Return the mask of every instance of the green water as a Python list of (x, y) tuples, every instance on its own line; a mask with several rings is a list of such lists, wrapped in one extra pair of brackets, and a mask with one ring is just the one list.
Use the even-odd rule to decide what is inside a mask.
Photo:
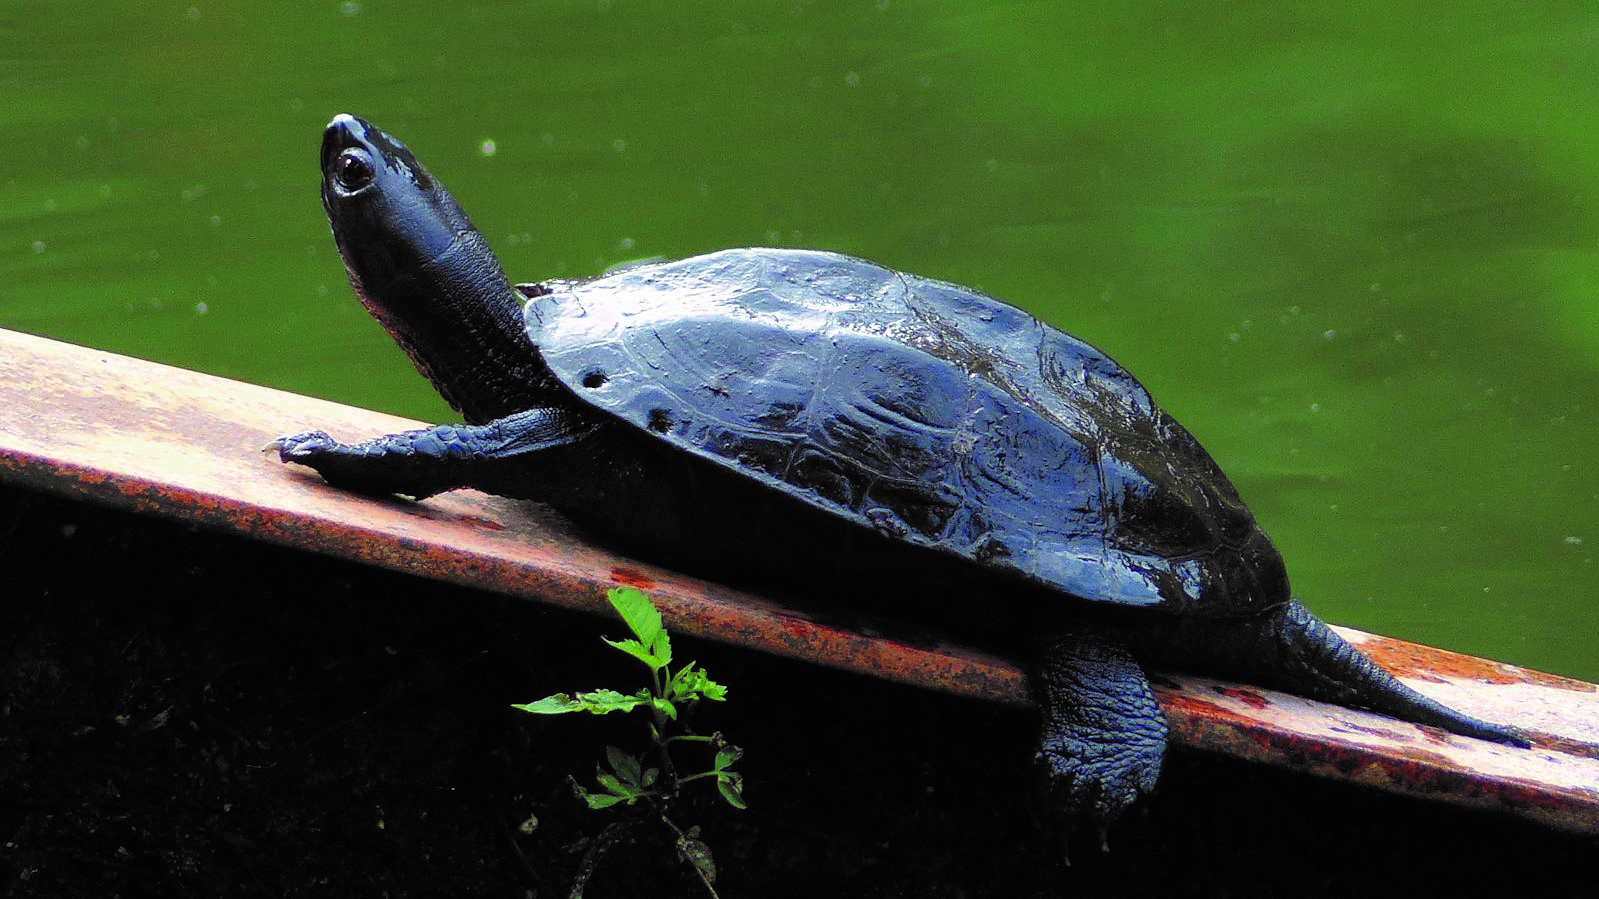
[(519, 279), (590, 274), (627, 257), (685, 255), (732, 245), (786, 244), (842, 251), (987, 289), (1111, 351), (1211, 448), (1285, 552), (1299, 594), (1328, 619), (1591, 679), (1599, 678), (1599, 606), (1592, 583), (1599, 537), (1599, 253), (1599, 6), (1563, 3), (1290, 4), (1271, 2), (519, 2), (111, 3), (7, 1), (0, 15), (0, 325), (416, 417), (444, 420), (449, 413), (350, 296), (317, 200), (319, 130), (334, 112), (356, 111), (405, 139), (454, 190)]

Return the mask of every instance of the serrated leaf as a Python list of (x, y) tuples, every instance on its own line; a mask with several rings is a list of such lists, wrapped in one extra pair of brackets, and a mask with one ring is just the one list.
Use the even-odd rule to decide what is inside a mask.
[(581, 799), (592, 809), (603, 809), (628, 799), (624, 796), (611, 793), (599, 793), (586, 789), (573, 778), (568, 776), (568, 781), (575, 794)]
[(717, 751), (713, 766), (715, 770), (722, 771), (741, 758), (744, 753), (741, 748), (731, 745), (725, 745)]
[(545, 697), (532, 703), (522, 704), (513, 704), (513, 708), (536, 714), (559, 714), (586, 710), (585, 705), (573, 696), (564, 693), (560, 693)]
[(663, 666), (671, 662), (672, 656), (668, 632), (663, 625), (661, 629), (652, 640), (646, 642), (650, 647), (651, 653)]
[(644, 593), (634, 588), (622, 587), (608, 591), (608, 599), (643, 646), (654, 650), (653, 654), (664, 663), (670, 660), (670, 651), (664, 639), (664, 624), (658, 610)]
[(607, 644), (637, 659), (654, 670), (664, 667), (664, 663), (660, 661), (647, 649), (638, 640), (630, 639), (615, 641), (602, 637), (601, 639)]
[(607, 808), (625, 801), (629, 802), (633, 801), (617, 795), (591, 793), (587, 793), (582, 797), (590, 808), (596, 810)]
[(597, 770), (596, 778), (600, 785), (611, 794), (625, 797), (633, 795), (634, 791), (627, 789), (615, 775), (601, 770)]
[(654, 698), (652, 702), (653, 707), (661, 712), (669, 718), (673, 720), (677, 719), (678, 715), (676, 707), (670, 700), (659, 698)]
[(668, 687), (668, 695), (685, 699), (695, 699), (704, 698), (720, 701), (725, 700), (726, 688), (710, 679), (703, 669), (698, 668), (691, 662), (674, 675)]
[(744, 811), (747, 807), (742, 797), (742, 775), (731, 772), (719, 772), (717, 781), (718, 790), (727, 802), (735, 808)]
[(717, 701), (726, 701), (727, 687), (706, 677), (698, 686), (698, 692), (702, 698)]
[(606, 745), (606, 756), (613, 770), (624, 783), (634, 786), (640, 786), (642, 770), (639, 759), (613, 745)]
[(571, 712), (588, 712), (594, 714), (604, 714), (615, 711), (628, 711), (642, 704), (649, 704), (653, 700), (646, 688), (631, 695), (622, 694), (613, 690), (603, 689), (595, 691), (572, 694), (556, 694), (533, 703), (512, 705), (516, 708), (536, 714), (557, 714)]
[(681, 858), (699, 870), (707, 883), (715, 882), (716, 868), (708, 845), (697, 838), (697, 827), (680, 836), (677, 843), (677, 850)]

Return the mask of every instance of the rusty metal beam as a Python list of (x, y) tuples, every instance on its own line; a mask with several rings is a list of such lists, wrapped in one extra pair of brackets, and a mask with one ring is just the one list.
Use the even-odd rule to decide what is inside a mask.
[[(621, 557), (584, 541), (563, 519), (541, 506), (463, 491), (416, 503), (357, 496), (328, 488), (313, 474), (263, 455), (259, 448), (280, 434), (317, 426), (347, 440), (419, 426), (416, 422), (0, 329), (0, 481), (200, 525), (297, 548), (570, 608), (609, 614), (604, 592), (618, 583), (646, 588), (677, 631), (901, 682), (1012, 705), (1031, 704), (1025, 673), (1007, 661), (963, 647), (915, 645), (831, 625), (766, 599)], [(1599, 834), (1599, 686), (1346, 629), (1342, 632), (1415, 687), (1469, 713), (1530, 728), (1538, 738), (1533, 750), (1513, 749), (1263, 689), (1182, 675), (1160, 675), (1156, 688), (1178, 744), (1456, 804), (1504, 810), (1557, 828)]]

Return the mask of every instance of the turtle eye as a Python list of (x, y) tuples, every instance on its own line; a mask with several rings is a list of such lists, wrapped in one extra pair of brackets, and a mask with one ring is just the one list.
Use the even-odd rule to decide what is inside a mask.
[(349, 192), (355, 192), (369, 185), (375, 177), (375, 169), (370, 154), (360, 148), (350, 148), (341, 152), (333, 164), (333, 174), (340, 187)]

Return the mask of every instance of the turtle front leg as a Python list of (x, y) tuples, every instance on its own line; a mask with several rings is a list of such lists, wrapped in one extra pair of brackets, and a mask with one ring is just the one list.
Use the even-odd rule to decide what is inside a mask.
[(515, 495), (529, 492), (505, 489), (508, 482), (529, 480), (538, 467), (528, 455), (577, 443), (596, 431), (596, 426), (561, 409), (536, 408), (480, 425), (442, 425), (378, 437), (355, 444), (341, 444), (319, 430), (279, 438), (266, 446), (267, 450), (277, 449), (281, 462), (295, 462), (315, 469), (332, 486), (359, 492), (381, 494), (399, 494), (419, 499), (453, 489), (471, 487)]
[(1035, 691), (1043, 713), (1038, 758), (1046, 770), (1052, 787), (1064, 795), (1070, 812), (1099, 823), (1109, 823), (1155, 786), (1167, 743), (1167, 724), (1144, 672), (1123, 645), (1094, 635), (1074, 634), (1057, 640), (1046, 649), (1035, 676)]

